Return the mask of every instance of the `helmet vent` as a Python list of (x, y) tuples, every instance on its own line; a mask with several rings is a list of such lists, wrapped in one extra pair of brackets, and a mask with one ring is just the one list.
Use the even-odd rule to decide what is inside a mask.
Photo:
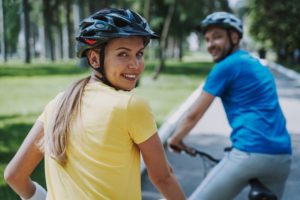
[(120, 19), (116, 18), (114, 20), (113, 18), (114, 24), (118, 27), (124, 27), (128, 25), (128, 23)]
[(96, 20), (105, 21), (103, 22), (108, 22), (108, 19), (106, 17), (102, 16), (94, 16), (93, 18)]
[(89, 31), (86, 31), (84, 34), (85, 37), (94, 36), (95, 35), (95, 31), (93, 30)]

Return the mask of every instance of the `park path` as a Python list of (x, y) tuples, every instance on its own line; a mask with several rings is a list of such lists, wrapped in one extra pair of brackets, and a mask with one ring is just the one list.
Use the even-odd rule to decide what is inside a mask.
[[(300, 75), (290, 71), (281, 66), (271, 62), (265, 64), (269, 66), (275, 78), (280, 103), (287, 122), (287, 127), (292, 136), (293, 148), (293, 159), (292, 170), (287, 182), (286, 189), (282, 200), (295, 200), (299, 199), (300, 178), (300, 171), (298, 166), (300, 166)], [(200, 147), (205, 151), (217, 157), (222, 157), (224, 147), (229, 146), (230, 142), (228, 138), (231, 129), (227, 121), (223, 107), (220, 100), (216, 99), (204, 116), (191, 132), (185, 141), (192, 146)], [(166, 149), (167, 156), (169, 161), (172, 166), (176, 176), (183, 188), (187, 197), (191, 194), (204, 177), (204, 166), (200, 158), (192, 158), (186, 155), (180, 155), (171, 153)], [(160, 195), (150, 182), (145, 172), (142, 177), (142, 188), (143, 200), (150, 200), (159, 199)], [(247, 188), (234, 200), (246, 200), (248, 192), (248, 188)], [(162, 136), (162, 142), (166, 140), (170, 133), (168, 131), (162, 130), (162, 132), (167, 132), (166, 136)], [(174, 128), (173, 124), (169, 125), (167, 120), (166, 125), (169, 129)], [(186, 105), (184, 109), (188, 109)], [(182, 115), (183, 111), (181, 114), (176, 115)]]

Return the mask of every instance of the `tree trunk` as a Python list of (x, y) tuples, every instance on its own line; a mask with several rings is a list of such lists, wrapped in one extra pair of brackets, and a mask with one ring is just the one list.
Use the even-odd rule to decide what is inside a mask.
[(109, 7), (111, 3), (110, 0), (100, 0), (102, 1), (89, 0), (89, 9), (91, 14), (96, 12), (101, 9)]
[(4, 62), (7, 62), (7, 57), (6, 44), (5, 27), (5, 13), (4, 4), (3, 0), (0, 0), (0, 35), (1, 39), (0, 37), (1, 49), (1, 57)]
[[(67, 0), (65, 6), (66, 10), (65, 8), (66, 27), (66, 33), (67, 31), (66, 38), (67, 36), (66, 40), (67, 42), (65, 43), (67, 51), (67, 53), (66, 57), (69, 58), (73, 58), (74, 56), (74, 31), (73, 26), (76, 26), (72, 24), (71, 17), (71, 4), (70, 0)], [(75, 21), (78, 23), (80, 22)], [(75, 22), (74, 23), (75, 25)]]
[(23, 15), (23, 19), (22, 21), (24, 29), (25, 48), (25, 63), (30, 63), (31, 59), (30, 48), (30, 34), (29, 11), (28, 0), (22, 0)]
[(178, 44), (179, 48), (179, 61), (181, 62), (183, 59), (183, 39), (181, 35), (179, 38)]
[(62, 60), (64, 56), (63, 45), (63, 35), (62, 24), (58, 21), (56, 25), (55, 38), (55, 57), (56, 59), (60, 59)]
[(45, 46), (44, 44), (46, 58), (50, 58), (52, 62), (53, 61), (55, 60), (54, 53), (54, 43), (52, 33), (53, 22), (51, 17), (52, 11), (52, 10), (49, 3), (51, 3), (47, 0), (43, 0), (44, 9), (43, 10), (43, 18), (44, 24), (43, 22), (44, 27), (45, 41)]
[(83, 2), (80, 0), (76, 0), (73, 5), (73, 15), (74, 27), (75, 33), (77, 33), (79, 26), (80, 23), (83, 18)]
[[(39, 37), (38, 39), (40, 44), (38, 48), (39, 48), (38, 50), (41, 58), (44, 59), (48, 58), (47, 57), (46, 54), (46, 50), (45, 43), (46, 45), (45, 34), (45, 30), (44, 25), (40, 26), (36, 27), (38, 28), (38, 33)], [(41, 15), (43, 14), (38, 14)], [(44, 22), (42, 23), (44, 24)], [(42, 16), (41, 17), (42, 19)]]
[(151, 0), (145, 0), (144, 3), (144, 16), (147, 21), (150, 21), (150, 12), (151, 4)]
[(167, 42), (168, 35), (170, 26), (175, 10), (176, 4), (176, 0), (174, 0), (172, 4), (169, 5), (168, 11), (164, 24), (161, 36), (159, 50), (159, 56), (158, 54), (159, 60), (159, 64), (156, 66), (155, 71), (153, 78), (155, 80), (157, 79), (160, 73), (163, 69), (165, 66), (165, 50)]
[[(75, 32), (78, 32), (80, 23), (81, 19), (82, 21), (84, 17), (84, 9), (83, 11), (84, 3), (86, 3), (82, 0), (77, 0), (77, 4), (76, 2), (73, 7), (74, 13), (74, 28)], [(80, 58), (78, 61), (78, 66), (82, 68), (88, 67), (89, 65), (86, 58)], [(99, 1), (92, 1), (93, 3), (97, 3)], [(89, 6), (91, 7), (90, 3)], [(94, 9), (97, 8), (96, 6)], [(88, 2), (91, 3), (91, 1)], [(74, 42), (74, 39), (73, 40)]]

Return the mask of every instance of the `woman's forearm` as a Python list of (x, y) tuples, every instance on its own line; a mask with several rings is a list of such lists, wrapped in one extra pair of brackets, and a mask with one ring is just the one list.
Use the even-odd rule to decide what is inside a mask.
[(184, 200), (185, 198), (184, 192), (182, 190), (172, 173), (171, 173), (163, 179), (157, 180), (158, 181), (153, 181), (153, 183), (164, 196), (167, 200)]

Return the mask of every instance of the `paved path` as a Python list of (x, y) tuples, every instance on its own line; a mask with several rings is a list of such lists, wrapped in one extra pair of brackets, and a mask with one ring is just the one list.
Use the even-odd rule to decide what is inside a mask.
[[(278, 70), (276, 66), (272, 64), (272, 71), (276, 79), (276, 82), (281, 105), (287, 121), (287, 127), (292, 136), (293, 148), (293, 160), (292, 171), (289, 177), (285, 193), (284, 192), (283, 200), (299, 200), (300, 176), (300, 172), (299, 168), (300, 164), (300, 79), (282, 74), (286, 71)], [(208, 152), (216, 157), (222, 157), (224, 147), (229, 146), (230, 142), (228, 136), (231, 129), (228, 124), (223, 108), (219, 99), (217, 99), (209, 109), (205, 115), (192, 131), (190, 135), (186, 138), (186, 142), (193, 146), (201, 147), (204, 151)], [(166, 150), (168, 158), (180, 183), (182, 186), (187, 196), (189, 196), (201, 181), (204, 176), (204, 167), (201, 158), (192, 158), (186, 155), (177, 155), (170, 153)], [(161, 198), (157, 191), (150, 182), (145, 172), (142, 177), (142, 182), (143, 200), (152, 200)], [(248, 188), (247, 188), (234, 200), (246, 200), (248, 192)]]

